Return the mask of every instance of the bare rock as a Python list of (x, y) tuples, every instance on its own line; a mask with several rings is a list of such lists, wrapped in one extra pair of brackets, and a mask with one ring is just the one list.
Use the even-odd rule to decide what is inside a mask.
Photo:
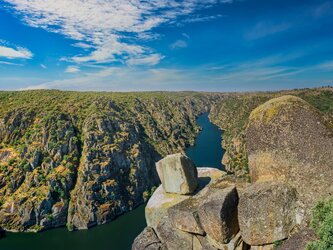
[(237, 214), (238, 196), (237, 191), (235, 186), (229, 186), (222, 189), (211, 188), (209, 192), (205, 196), (201, 196), (202, 201), (198, 211), (200, 222), (203, 228), (207, 235), (209, 242), (214, 246), (218, 248), (224, 247), (222, 246), (228, 243), (232, 240), (239, 230)]
[[(166, 193), (161, 185), (157, 189), (149, 200), (146, 207), (145, 212), (146, 219), (147, 225), (152, 227), (156, 229), (157, 226), (162, 218), (168, 215), (168, 209), (185, 200), (191, 197), (191, 196), (182, 195), (178, 194)], [(219, 178), (226, 174), (226, 173), (217, 169), (211, 168), (198, 168), (199, 180), (198, 178), (199, 188), (195, 191), (200, 192), (204, 188), (210, 183), (213, 183)]]
[(208, 241), (206, 237), (198, 235), (195, 235), (193, 238), (193, 250), (217, 250), (217, 248), (213, 247)]
[(254, 250), (274, 250), (275, 248), (274, 244), (267, 244), (269, 245), (255, 246), (251, 246), (251, 248), (249, 249)]
[(265, 182), (253, 184), (242, 193), (241, 192), (238, 209), (238, 217), (241, 234), (244, 241), (251, 246), (259, 246), (273, 243), (273, 242), (287, 238), (290, 233), (296, 224), (296, 214), (295, 210), (296, 206), (296, 193), (294, 189), (283, 183), (275, 182)]
[(246, 133), (247, 146), (247, 150), (249, 161), (250, 174), (253, 182), (272, 180), (278, 180), (285, 181), (297, 190), (300, 200), (304, 205), (305, 215), (303, 221), (304, 226), (309, 220), (310, 210), (318, 200), (322, 200), (332, 195), (333, 191), (332, 179), (333, 173), (333, 131), (332, 126), (324, 117), (322, 113), (300, 98), (293, 96), (283, 96), (271, 100), (260, 106), (251, 113)]
[(152, 227), (156, 229), (157, 226), (160, 222), (162, 218), (168, 215), (168, 209), (184, 200), (188, 199), (190, 197), (186, 196), (177, 194), (166, 193), (161, 185), (157, 188), (152, 196), (149, 200), (145, 209), (145, 213), (147, 225)]
[(153, 228), (149, 227), (146, 227), (142, 233), (136, 237), (132, 246), (132, 250), (162, 250), (163, 248), (163, 246), (161, 242), (157, 236)]
[(168, 210), (169, 219), (170, 219), (174, 227), (180, 230), (196, 234), (204, 235), (205, 233), (203, 229), (202, 228), (199, 218), (198, 212), (199, 202), (200, 202), (198, 199), (190, 198), (172, 207)]
[(305, 229), (301, 231), (295, 234), (294, 234), (285, 241), (281, 246), (276, 249), (280, 250), (304, 250), (309, 242), (317, 240), (317, 238), (313, 230), (309, 229)]
[(198, 176), (197, 169), (191, 160), (186, 156), (182, 154), (175, 154), (168, 156), (156, 163), (156, 166), (158, 174), (165, 192), (171, 193), (182, 194), (190, 194), (194, 192), (198, 186)]
[(243, 242), (243, 241), (239, 232), (228, 244), (221, 244), (218, 248), (213, 246), (210, 242), (209, 238), (206, 235), (206, 237), (198, 235), (194, 236), (193, 241), (193, 249), (196, 250), (215, 250), (219, 249), (224, 250), (245, 250), (250, 249), (250, 246)]
[(156, 232), (159, 238), (165, 245), (168, 250), (174, 250), (178, 249), (185, 250), (192, 250), (193, 246), (193, 235), (189, 233), (184, 232), (174, 228), (170, 221), (167, 217), (166, 217), (162, 219), (157, 227)]

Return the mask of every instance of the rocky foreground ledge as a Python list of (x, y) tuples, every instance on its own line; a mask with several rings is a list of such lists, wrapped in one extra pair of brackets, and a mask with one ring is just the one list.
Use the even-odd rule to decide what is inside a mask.
[(252, 112), (247, 130), (247, 150), (249, 161), (251, 183), (236, 178), (216, 169), (206, 168), (197, 168), (186, 156), (179, 154), (168, 156), (156, 164), (158, 174), (162, 184), (155, 192), (147, 204), (146, 212), (147, 228), (134, 240), (132, 250), (154, 249), (185, 250), (213, 249), (232, 250), (242, 250), (247, 249), (262, 250), (281, 249), (300, 250), (305, 248), (307, 242), (315, 239), (313, 232), (308, 228), (311, 208), (319, 201), (332, 197), (333, 191), (333, 126), (326, 121), (317, 110), (301, 99), (291, 96), (284, 96), (267, 102)]

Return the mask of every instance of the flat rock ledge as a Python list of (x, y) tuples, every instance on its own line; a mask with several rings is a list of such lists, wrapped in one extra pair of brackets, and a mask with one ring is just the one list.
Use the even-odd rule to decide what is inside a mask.
[[(160, 185), (149, 200), (146, 207), (145, 212), (146, 219), (147, 225), (151, 227), (156, 229), (157, 226), (163, 217), (168, 216), (168, 210), (172, 207), (193, 196), (168, 193), (164, 191), (163, 185)], [(227, 174), (226, 173), (217, 169), (211, 168), (198, 168), (198, 187), (196, 193), (206, 192), (207, 190), (204, 188), (210, 183), (212, 183), (219, 178)]]

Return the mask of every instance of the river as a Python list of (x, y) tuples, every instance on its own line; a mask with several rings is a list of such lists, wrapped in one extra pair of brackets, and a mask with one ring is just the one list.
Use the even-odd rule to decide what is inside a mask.
[[(146, 226), (144, 212), (144, 204), (133, 211), (121, 216), (109, 224), (99, 226), (83, 231), (70, 232), (65, 228), (54, 229), (37, 234), (33, 233), (6, 233), (5, 237), (0, 240), (0, 250), (129, 250), (134, 239)], [(209, 121), (208, 113), (205, 113), (196, 120), (202, 129), (197, 138), (194, 146), (190, 147), (186, 150), (186, 154), (193, 160), (198, 167), (215, 167), (223, 170), (221, 161), (224, 152), (221, 146), (221, 139), (222, 131), (216, 126)]]

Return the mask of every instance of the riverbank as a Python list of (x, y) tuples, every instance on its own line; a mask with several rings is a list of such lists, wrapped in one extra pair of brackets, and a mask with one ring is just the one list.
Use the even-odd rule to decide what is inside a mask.
[[(34, 233), (6, 233), (6, 237), (0, 241), (0, 250), (19, 250), (23, 249), (30, 250), (43, 250), (46, 248), (49, 250), (75, 250), (73, 249), (88, 250), (94, 249), (131, 250), (131, 245), (136, 236), (146, 227), (145, 214), (145, 205), (142, 205), (132, 211), (124, 214), (108, 224), (94, 227), (89, 230), (85, 230), (70, 232), (65, 228), (58, 228), (36, 234)], [(211, 123), (208, 117), (208, 113), (204, 113), (197, 118), (197, 124), (202, 128), (196, 139), (194, 145), (190, 147), (186, 150), (186, 154), (191, 158), (198, 167), (210, 167), (215, 166), (216, 168), (223, 169), (221, 161), (224, 152), (221, 146), (221, 137), (223, 132), (215, 125)]]

